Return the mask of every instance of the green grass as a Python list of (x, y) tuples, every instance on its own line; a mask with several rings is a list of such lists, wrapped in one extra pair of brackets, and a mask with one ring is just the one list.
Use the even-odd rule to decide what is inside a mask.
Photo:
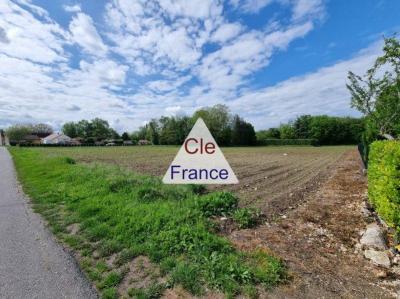
[[(81, 267), (97, 286), (104, 298), (116, 298), (117, 290), (126, 273), (123, 266), (137, 256), (142, 255), (149, 257), (152, 262), (159, 265), (163, 274), (167, 278), (169, 287), (179, 284), (195, 295), (203, 294), (205, 290), (204, 286), (223, 292), (229, 297), (239, 293), (248, 293), (254, 285), (263, 285), (266, 289), (285, 279), (285, 269), (279, 259), (263, 252), (245, 253), (237, 251), (226, 239), (215, 234), (208, 217), (218, 215), (230, 215), (237, 210), (237, 200), (232, 194), (224, 192), (201, 195), (191, 186), (179, 186), (163, 185), (159, 178), (135, 174), (116, 167), (101, 165), (82, 165), (67, 157), (54, 155), (51, 157), (40, 149), (26, 149), (10, 148), (25, 191), (32, 199), (35, 210), (44, 216), (55, 234), (83, 257), (80, 261)], [(162, 288), (153, 286), (154, 289), (137, 291), (144, 297), (154, 297)], [(79, 223), (80, 229), (76, 235), (68, 234), (67, 226), (73, 223)], [(117, 254), (117, 258), (110, 268), (102, 260)]]

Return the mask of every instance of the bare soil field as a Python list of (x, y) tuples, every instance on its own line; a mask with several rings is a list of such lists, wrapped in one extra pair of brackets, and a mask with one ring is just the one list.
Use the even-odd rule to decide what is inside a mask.
[[(258, 147), (254, 148), (224, 148), (223, 152), (241, 182), (237, 185), (223, 187), (240, 195), (242, 206), (260, 207), (267, 217), (264, 223), (255, 228), (238, 230), (234, 227), (222, 230), (220, 234), (225, 235), (239, 250), (250, 251), (260, 247), (284, 259), (289, 271), (289, 279), (287, 283), (268, 291), (260, 290), (260, 298), (396, 298), (396, 289), (399, 277), (384, 273), (366, 260), (357, 248), (361, 233), (371, 219), (365, 217), (361, 209), (366, 199), (367, 183), (361, 167), (361, 160), (355, 147)], [(79, 162), (87, 163), (98, 162), (117, 165), (141, 173), (145, 173), (159, 176), (163, 175), (178, 150), (178, 147), (119, 147), (117, 148), (45, 148), (49, 155), (60, 155), (72, 157)], [(165, 298), (187, 298), (192, 297), (184, 290), (171, 289), (164, 294)], [(208, 298), (218, 298), (217, 294)], [(221, 189), (221, 186), (212, 188)]]
[[(343, 154), (351, 148), (347, 146), (315, 147), (287, 146), (289, 147), (244, 147), (222, 148), (223, 152), (239, 180), (239, 184), (227, 186), (210, 186), (209, 189), (226, 189), (234, 192), (240, 197), (242, 206), (248, 206), (260, 208), (268, 217), (272, 218), (283, 213), (289, 209), (293, 209), (302, 199), (306, 191), (314, 190), (326, 175), (327, 171), (337, 163)], [(174, 146), (138, 146), (134, 147), (44, 148), (51, 154), (57, 155), (61, 154), (69, 156), (80, 162), (91, 163), (96, 162), (118, 165), (136, 172), (159, 176), (163, 176), (179, 149)]]
[(388, 276), (378, 278), (381, 269), (375, 267), (363, 257), (362, 252), (356, 250), (360, 237), (360, 233), (371, 219), (367, 219), (363, 214), (361, 208), (367, 198), (367, 181), (361, 170), (361, 162), (358, 151), (354, 149), (346, 152), (336, 167), (332, 169), (325, 181), (320, 184), (319, 188), (306, 194), (303, 201), (297, 208), (290, 211), (275, 221), (251, 230), (241, 230), (233, 232), (229, 237), (236, 246), (243, 250), (250, 250), (254, 248), (266, 248), (278, 254), (285, 259), (292, 277), (291, 283), (279, 287), (264, 296), (270, 298), (397, 298), (396, 289), (399, 285), (395, 277)]

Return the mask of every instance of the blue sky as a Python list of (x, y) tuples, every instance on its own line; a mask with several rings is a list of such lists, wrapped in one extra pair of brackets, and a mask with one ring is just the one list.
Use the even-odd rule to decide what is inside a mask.
[(358, 115), (349, 105), (349, 95), (345, 87), (347, 71), (363, 73), (380, 53), (383, 35), (389, 36), (400, 29), (399, 13), (400, 1), (354, 0), (229, 0), (225, 1), (209, 0), (135, 0), (93, 1), (0, 0), (0, 128), (15, 123), (46, 122), (58, 129), (64, 122), (99, 117), (106, 119), (119, 131), (133, 131), (151, 119), (163, 115), (189, 115), (198, 108), (220, 103), (228, 105), (233, 113), (238, 113), (260, 129), (277, 126), (302, 114)]

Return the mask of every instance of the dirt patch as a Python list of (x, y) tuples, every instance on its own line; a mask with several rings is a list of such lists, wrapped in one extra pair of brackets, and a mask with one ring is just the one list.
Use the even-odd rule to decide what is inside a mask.
[(366, 221), (361, 208), (366, 197), (367, 182), (361, 171), (359, 155), (355, 149), (345, 154), (341, 162), (331, 173), (329, 177), (317, 190), (306, 195), (303, 202), (297, 208), (290, 210), (277, 221), (261, 226), (256, 229), (236, 231), (229, 236), (233, 243), (240, 249), (249, 250), (259, 247), (267, 248), (280, 255), (286, 261), (291, 277), (290, 282), (262, 295), (262, 297), (270, 298), (395, 298), (395, 292), (392, 288), (375, 274), (378, 269), (371, 265), (356, 249), (360, 231), (365, 227)]
[(123, 280), (118, 288), (118, 293), (122, 296), (129, 297), (128, 292), (131, 289), (145, 289), (149, 287), (153, 284), (165, 283), (165, 279), (162, 278), (160, 274), (159, 268), (155, 265), (145, 256), (138, 256), (131, 261), (128, 265), (128, 269), (126, 274)]
[(80, 229), (80, 227), (78, 223), (72, 223), (74, 224), (70, 224), (67, 228), (68, 233), (72, 235), (77, 235)]

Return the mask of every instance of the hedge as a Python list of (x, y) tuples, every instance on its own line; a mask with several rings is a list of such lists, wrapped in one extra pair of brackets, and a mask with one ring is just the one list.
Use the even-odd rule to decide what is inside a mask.
[(318, 140), (314, 139), (262, 139), (264, 140), (259, 140), (258, 143), (260, 145), (278, 145), (276, 146), (283, 145), (310, 145), (314, 146), (318, 145)]
[(387, 224), (396, 228), (398, 233), (400, 233), (400, 141), (376, 141), (371, 144), (369, 155), (368, 170), (368, 194), (370, 202), (378, 213), (387, 223)]

